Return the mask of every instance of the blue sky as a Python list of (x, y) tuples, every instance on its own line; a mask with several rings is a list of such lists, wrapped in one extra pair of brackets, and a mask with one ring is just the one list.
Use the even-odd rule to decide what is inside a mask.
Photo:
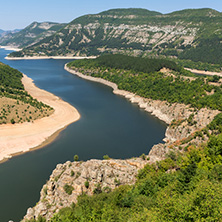
[(8, 30), (18, 28), (23, 28), (25, 27), (34, 21), (38, 21), (69, 22), (78, 17), (82, 15), (98, 13), (102, 11), (114, 8), (131, 8), (129, 7), (143, 8), (151, 10), (158, 11), (162, 13), (168, 13), (173, 11), (185, 9), (190, 8), (212, 8), (222, 12), (222, 0), (182, 0), (184, 1), (176, 0), (107, 0), (62, 0), (2, 0), (1, 4), (0, 23), (0, 29)]

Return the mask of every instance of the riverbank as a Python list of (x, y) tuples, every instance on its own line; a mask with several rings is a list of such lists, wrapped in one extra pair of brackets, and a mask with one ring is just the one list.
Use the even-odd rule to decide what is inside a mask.
[(70, 124), (80, 119), (80, 115), (76, 109), (72, 106), (58, 97), (50, 93), (35, 86), (32, 79), (24, 75), (22, 79), (25, 89), (32, 97), (54, 108), (54, 113), (47, 117), (30, 122), (14, 124), (8, 124), (0, 126), (0, 162), (4, 161), (12, 157), (12, 156), (22, 154), (36, 148), (36, 147), (40, 148), (55, 139), (55, 136), (52, 136), (58, 131), (63, 129)]
[(200, 70), (187, 68), (183, 68), (193, 73), (199, 74), (202, 75), (208, 75), (212, 76), (216, 75), (222, 77), (222, 72), (215, 72)]
[[(101, 83), (113, 88), (113, 93), (118, 95), (123, 96), (131, 102), (136, 104), (147, 112), (168, 124), (165, 134), (164, 142), (167, 142), (164, 144), (161, 143), (153, 146), (149, 153), (150, 162), (155, 162), (164, 159), (171, 146), (174, 142), (182, 140), (192, 135), (196, 132), (201, 130), (209, 124), (220, 111), (203, 108), (197, 110), (193, 108), (188, 105), (176, 103), (171, 104), (166, 101), (156, 100), (141, 97), (133, 93), (123, 90), (119, 90), (117, 85), (114, 83), (101, 78), (94, 77), (80, 73), (77, 70), (71, 69), (66, 64), (64, 69), (72, 74), (79, 76), (81, 78), (92, 81)], [(187, 120), (190, 116), (194, 116), (192, 118), (195, 124), (189, 124)], [(197, 145), (200, 143), (205, 142), (197, 138), (193, 141)], [(172, 120), (173, 121), (182, 123), (177, 125), (172, 124)], [(182, 148), (186, 146), (185, 143)]]
[(97, 57), (94, 56), (87, 57), (75, 56), (37, 56), (29, 57), (31, 56), (19, 57), (7, 57), (9, 56), (5, 57), (5, 59), (10, 60), (32, 60), (47, 59), (93, 59)]

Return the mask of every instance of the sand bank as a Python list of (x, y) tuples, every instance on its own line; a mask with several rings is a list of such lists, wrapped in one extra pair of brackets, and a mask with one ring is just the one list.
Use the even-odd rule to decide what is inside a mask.
[(22, 80), (26, 91), (28, 91), (31, 96), (54, 108), (54, 113), (48, 117), (36, 120), (34, 122), (13, 124), (0, 125), (0, 161), (10, 158), (14, 155), (23, 153), (29, 151), (34, 148), (46, 142), (48, 138), (52, 138), (53, 134), (62, 129), (73, 122), (77, 121), (80, 117), (80, 115), (76, 109), (72, 106), (58, 97), (44, 90), (37, 88), (31, 79), (25, 75)]
[(187, 68), (183, 68), (194, 73), (205, 75), (213, 75), (211, 76), (216, 75), (222, 77), (222, 72), (215, 72), (200, 70)]
[(10, 60), (30, 60), (45, 59), (93, 59), (97, 57), (94, 56), (87, 57), (75, 56), (37, 56), (29, 57), (31, 56), (17, 57), (7, 57), (9, 56), (5, 57), (5, 59)]

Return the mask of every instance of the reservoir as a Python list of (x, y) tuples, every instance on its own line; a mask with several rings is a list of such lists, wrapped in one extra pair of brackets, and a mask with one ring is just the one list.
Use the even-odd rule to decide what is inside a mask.
[(73, 157), (76, 153), (81, 160), (96, 159), (102, 159), (105, 154), (109, 155), (112, 158), (130, 158), (135, 156), (139, 156), (143, 153), (147, 154), (153, 145), (162, 142), (167, 125), (122, 97), (113, 94), (111, 88), (102, 84), (88, 81), (71, 74), (64, 70), (64, 65), (71, 60), (20, 60), (8, 61), (3, 58), (10, 52), (0, 48), (0, 61), (17, 69), (33, 79), (37, 87), (44, 89), (58, 96), (72, 105), (78, 110), (81, 116), (80, 120), (70, 125), (64, 130), (59, 135), (53, 142), (41, 149), (37, 150), (15, 157), (4, 163), (0, 164), (0, 221), (5, 222), (12, 220), (16, 222), (22, 219), (25, 214), (28, 207), (34, 206), (39, 199), (41, 189), (58, 163), (63, 163), (69, 160), (73, 162)]

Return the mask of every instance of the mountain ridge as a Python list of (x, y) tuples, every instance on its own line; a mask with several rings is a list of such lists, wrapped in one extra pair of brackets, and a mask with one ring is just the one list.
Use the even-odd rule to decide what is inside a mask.
[(65, 25), (65, 24), (56, 23), (54, 22), (37, 22), (35, 21), (20, 31), (15, 33), (10, 33), (0, 38), (0, 43), (1, 45), (10, 46), (14, 46), (23, 48), (34, 44), (38, 42), (42, 39), (53, 34)]
[[(207, 8), (199, 9), (186, 9), (166, 14), (162, 14), (158, 12), (141, 9), (130, 8), (128, 9), (112, 9), (96, 14), (90, 14), (78, 17), (50, 36), (46, 37), (26, 48), (23, 51), (10, 55), (15, 57), (28, 56), (95, 56), (107, 53), (119, 53), (137, 56), (157, 56), (176, 57), (182, 59), (187, 59), (191, 58), (192, 60), (213, 63), (221, 63), (222, 55), (222, 31), (221, 27), (222, 19), (222, 13), (215, 10)], [(211, 48), (207, 47), (209, 44)]]

